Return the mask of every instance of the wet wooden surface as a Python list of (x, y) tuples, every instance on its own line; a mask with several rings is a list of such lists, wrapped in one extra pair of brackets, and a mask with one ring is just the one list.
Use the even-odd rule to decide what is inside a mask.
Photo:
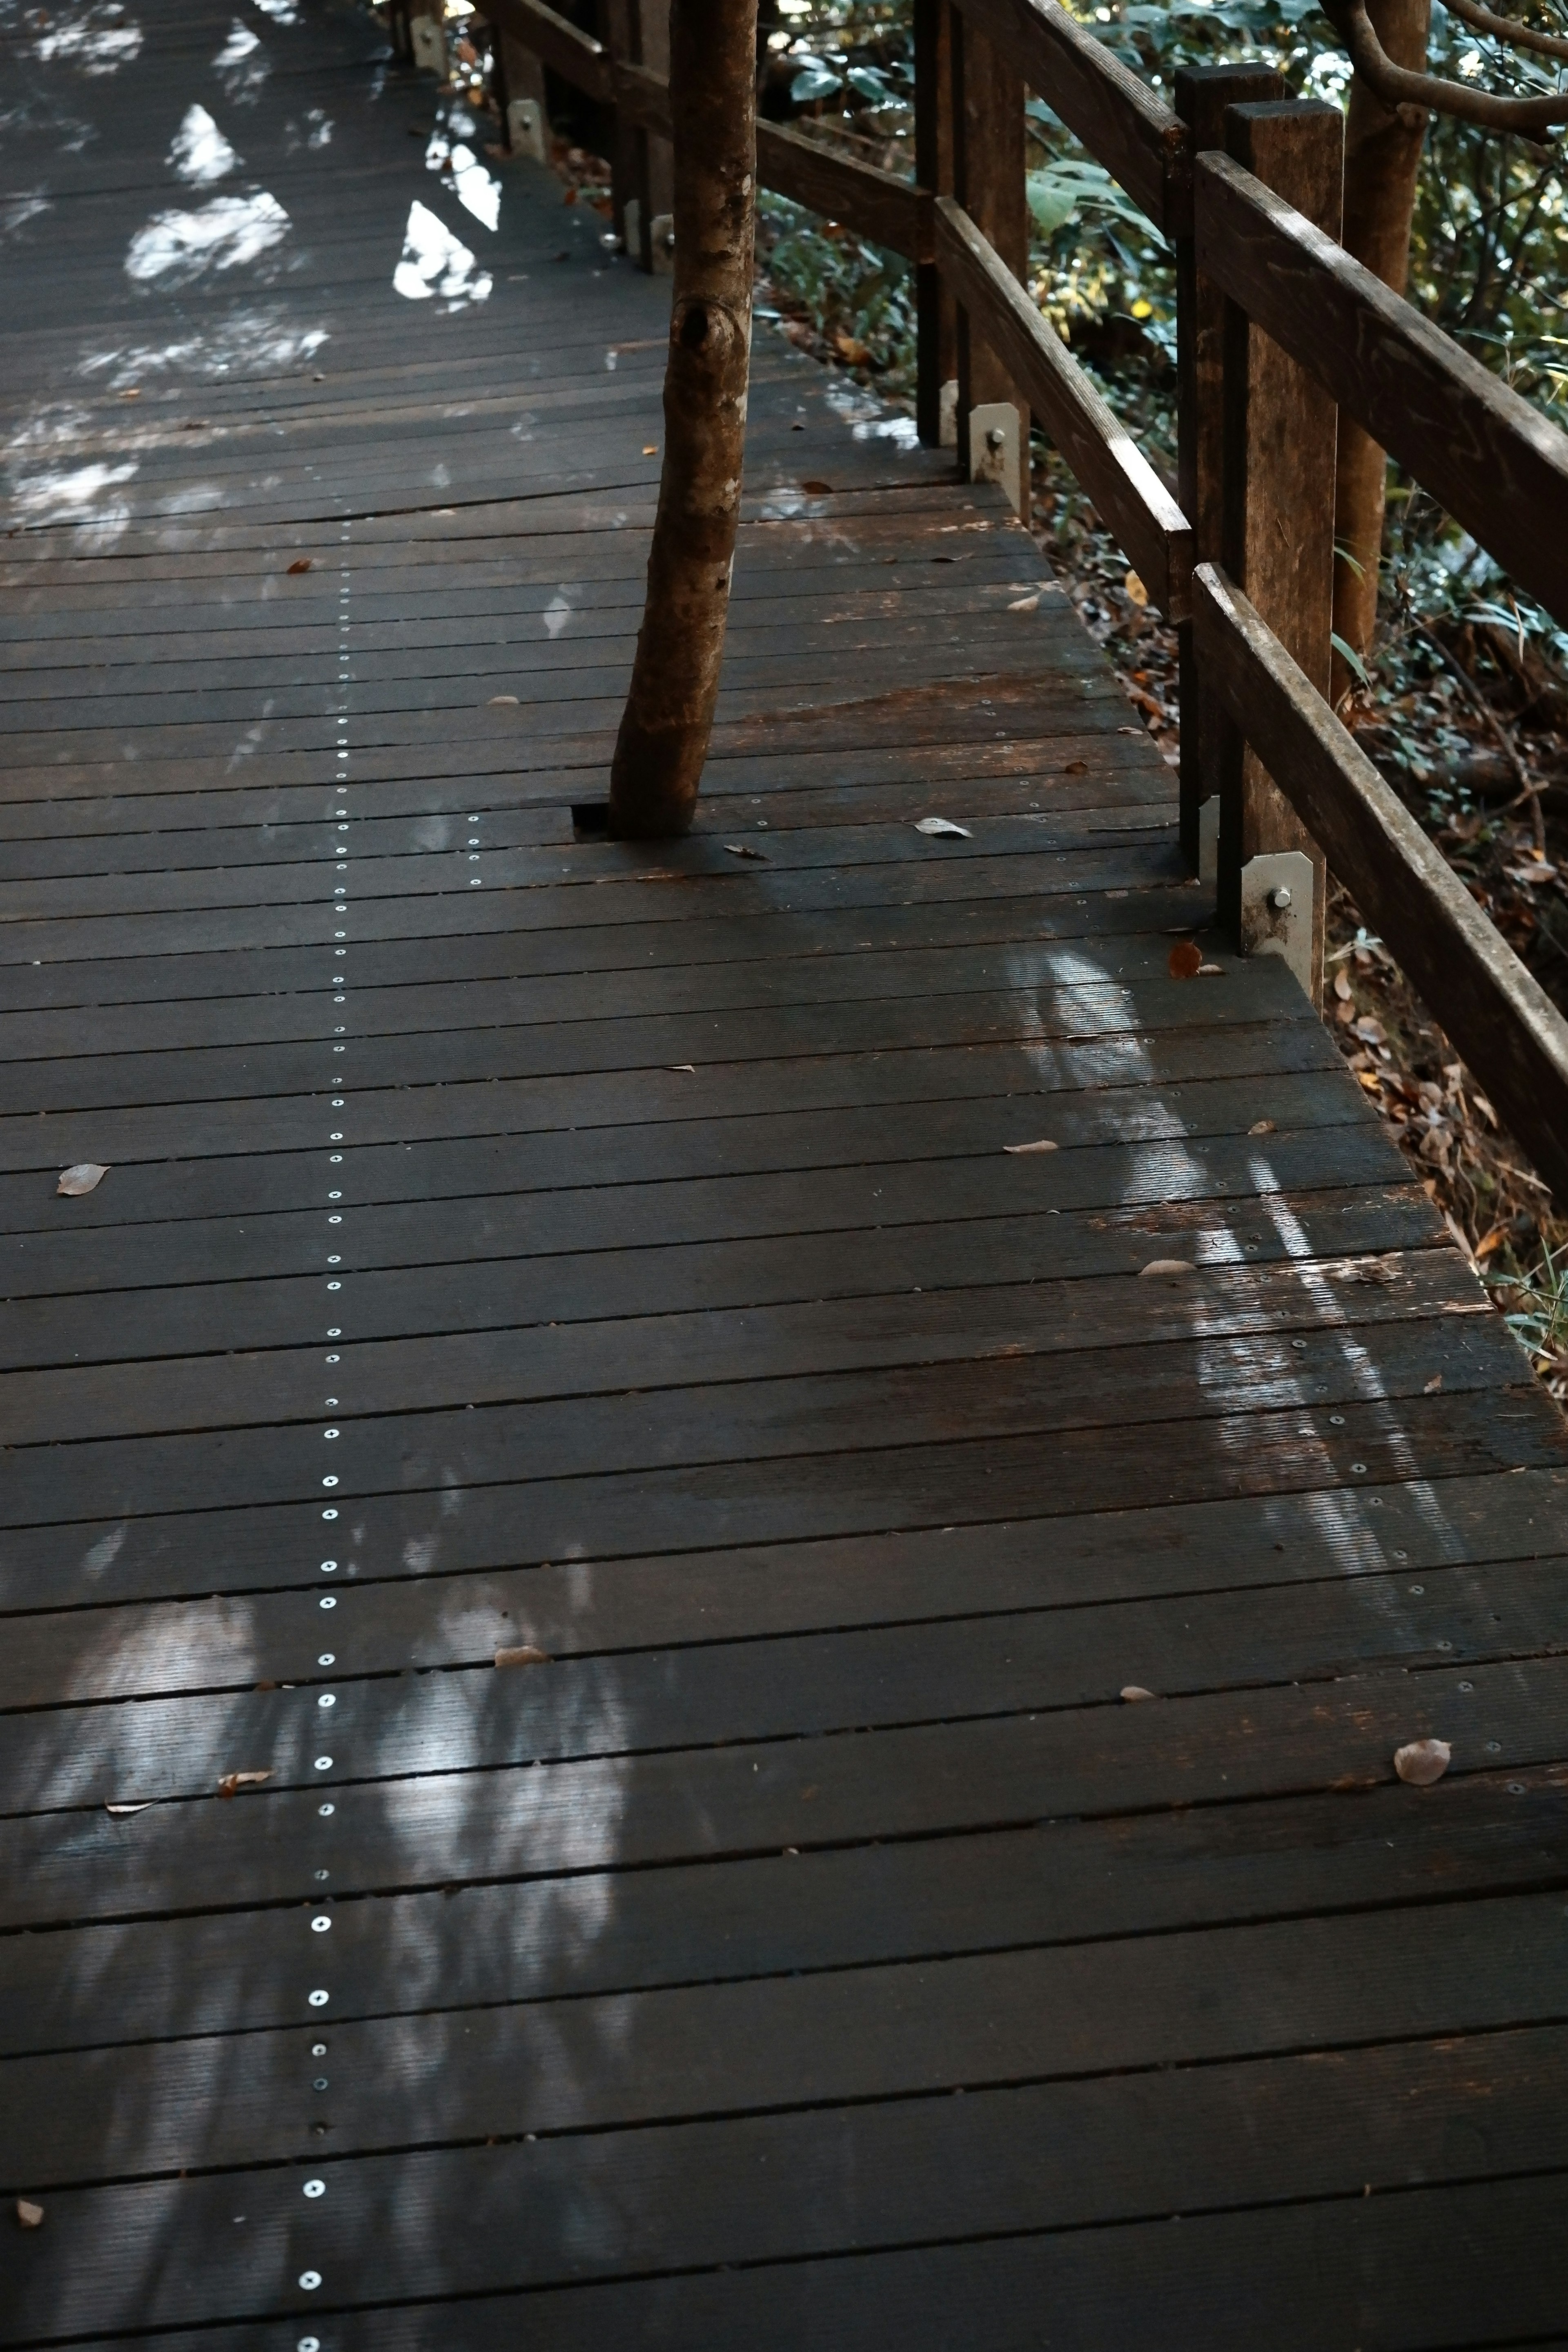
[[(1281, 964), (1229, 957), (1176, 850), (1174, 778), (995, 492), (969, 490), (873, 401), (761, 329), (724, 698), (698, 831), (680, 845), (623, 848), (592, 837), (635, 635), (658, 472), (667, 291), (603, 249), (601, 218), (390, 61), (369, 18), (313, 0), (232, 14), (150, 0), (7, 34), (5, 429), (0, 886), (0, 1421), (7, 1445), (0, 1570), (0, 2179), (45, 2218), (7, 2236), (0, 2340), (341, 2352), (537, 2347), (1408, 2347), (1552, 2341), (1568, 2326), (1564, 1430)], [(1447, 1738), (1453, 1769), (1424, 1792), (1394, 1778), (1396, 1746)], [(1173, 979), (1172, 944), (1196, 936), (1217, 973)], [(85, 1197), (56, 1194), (60, 1169), (108, 1165)]]

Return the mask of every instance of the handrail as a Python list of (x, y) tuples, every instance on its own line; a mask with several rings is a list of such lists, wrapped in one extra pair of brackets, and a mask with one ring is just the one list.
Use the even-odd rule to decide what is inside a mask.
[[(1545, 1176), (1568, 1200), (1568, 1026), (1247, 597), (1197, 543), (1194, 527), (968, 211), (953, 197), (888, 173), (780, 124), (758, 122), (758, 181), (933, 271), (1062, 452), (1159, 607), (1183, 628), (1183, 688), (1197, 682), (1254, 753), (1354, 895)], [(1053, 110), (1177, 249), (1187, 307), (1178, 312), (1184, 387), (1183, 452), (1218, 445), (1216, 352), (1199, 367), (1191, 289), (1205, 279), (1221, 291), (1239, 326), (1254, 326), (1396, 457), (1521, 583), (1568, 627), (1568, 438), (1233, 157), (1195, 144), (1188, 127), (1058, 0), (952, 0), (963, 18)], [(657, 75), (616, 57), (541, 0), (479, 0), (482, 13), (577, 86), (648, 132), (669, 135), (668, 88)], [(1226, 425), (1225, 468), (1252, 467), (1247, 424), (1239, 447)], [(941, 313), (921, 298), (922, 370)], [(1221, 849), (1233, 861), (1243, 853), (1228, 816)]]
[(1568, 436), (1237, 163), (1222, 153), (1205, 153), (1195, 170), (1194, 225), (1198, 266), (1417, 478), (1521, 585), (1568, 625)]

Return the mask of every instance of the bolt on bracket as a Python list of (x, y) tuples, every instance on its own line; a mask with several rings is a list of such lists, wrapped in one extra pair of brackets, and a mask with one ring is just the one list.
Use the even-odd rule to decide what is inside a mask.
[(1010, 403), (981, 404), (971, 408), (968, 420), (970, 479), (974, 482), (997, 481), (1003, 486), (1016, 512), (1023, 511), (1021, 456), (1018, 410)]
[(1244, 865), (1241, 871), (1240, 950), (1243, 955), (1270, 953), (1283, 958), (1309, 998), (1312, 996), (1313, 874), (1311, 860), (1299, 850), (1259, 854)]

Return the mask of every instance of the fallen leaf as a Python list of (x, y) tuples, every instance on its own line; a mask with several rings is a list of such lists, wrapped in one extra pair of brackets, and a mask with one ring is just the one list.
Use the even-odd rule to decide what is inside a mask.
[(676, 1073), (695, 1074), (695, 1066), (689, 1064), (684, 1065), (666, 1066), (668, 1070)]
[(494, 1664), (497, 1669), (530, 1665), (551, 1662), (548, 1654), (531, 1643), (498, 1648), (494, 1654)]
[(1276, 1123), (1270, 1118), (1261, 1118), (1247, 1129), (1247, 1133), (1254, 1136), (1273, 1133), (1276, 1129)]
[(1428, 1395), (1440, 1391), (1443, 1387), (1443, 1375), (1439, 1371), (1424, 1384), (1423, 1393)]
[(504, 693), (493, 696), (489, 698), (487, 707), (518, 706), (519, 698), (516, 695)]
[(1007, 607), (1010, 612), (1031, 613), (1038, 609), (1040, 599), (1037, 592), (1033, 594), (1010, 603)]
[(1194, 1270), (1191, 1262), (1163, 1257), (1148, 1263), (1140, 1271), (1139, 1278), (1162, 1277), (1189, 1275)]
[(759, 862), (767, 862), (764, 853), (751, 845), (726, 843), (722, 845), (726, 853), (743, 859)]
[(262, 1785), (272, 1778), (271, 1769), (234, 1770), (222, 1776), (217, 1786), (217, 1795), (224, 1800), (232, 1799), (241, 1788)]
[(139, 387), (133, 387), (121, 390), (119, 396), (123, 400), (137, 400), (142, 395)]
[(16, 2211), (18, 2223), (23, 2229), (35, 2229), (40, 2226), (44, 2218), (44, 2210), (40, 2205), (18, 2197), (16, 2205)]
[(72, 1165), (62, 1171), (57, 1183), (57, 1195), (81, 1197), (93, 1192), (109, 1171), (106, 1166), (89, 1162)]
[(807, 479), (802, 482), (802, 489), (810, 496), (831, 495), (831, 486), (825, 481), (816, 479)]
[(132, 1816), (148, 1808), (152, 1801), (110, 1801), (106, 1803), (105, 1810), (110, 1815), (117, 1818)]
[(1402, 1746), (1395, 1752), (1393, 1759), (1395, 1771), (1400, 1780), (1408, 1784), (1422, 1787), (1432, 1785), (1445, 1774), (1451, 1760), (1450, 1744), (1438, 1738), (1426, 1738)]
[(1055, 1152), (1060, 1148), (1054, 1139), (1044, 1139), (1028, 1142), (1005, 1145), (1003, 1149), (1005, 1153), (1015, 1156)]
[(914, 822), (914, 829), (924, 835), (931, 836), (973, 838), (971, 830), (941, 816), (929, 816)]
[(1224, 976), (1224, 966), (1209, 961), (1199, 964), (1197, 976)]
[(1152, 1700), (1156, 1695), (1145, 1687), (1131, 1684), (1121, 1688), (1120, 1696), (1123, 1702), (1131, 1703)]
[(1129, 570), (1125, 576), (1123, 584), (1125, 593), (1132, 603), (1140, 608), (1146, 606), (1149, 601), (1147, 589), (1135, 571)]
[(309, 572), (313, 567), (313, 559), (307, 557), (300, 557), (290, 562), (287, 568), (289, 575), (296, 575)]
[(1131, 724), (1119, 725), (1115, 731), (1119, 734), (1136, 737), (1143, 735), (1146, 731), (1142, 726)]
[(647, 457), (651, 457), (658, 454), (658, 445), (645, 445), (642, 449), (642, 456)]
[(1081, 760), (1075, 760), (1065, 763), (1061, 772), (1067, 775), (1080, 775), (1088, 772), (1088, 761)]
[(1172, 979), (1184, 980), (1196, 975), (1202, 968), (1204, 960), (1202, 951), (1193, 940), (1184, 940), (1176, 943), (1169, 952), (1168, 968)]
[(1333, 984), (1333, 992), (1337, 999), (1342, 1003), (1349, 1003), (1352, 998), (1351, 983), (1345, 971), (1342, 968), (1336, 973)]

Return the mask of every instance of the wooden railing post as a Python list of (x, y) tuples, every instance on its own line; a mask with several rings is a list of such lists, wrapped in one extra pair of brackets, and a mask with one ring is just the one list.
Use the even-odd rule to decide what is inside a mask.
[[(1021, 73), (974, 21), (955, 9), (951, 16), (954, 183), (957, 199), (1013, 275), (1025, 279), (1028, 263), (1028, 218), (1025, 180), (1025, 87)], [(987, 347), (961, 307), (957, 322), (958, 439), (960, 465), (971, 478), (1005, 480), (1020, 513), (1027, 513), (1029, 488), (1029, 410), (1002, 361)], [(1014, 410), (1011, 425), (998, 411)]]
[[(516, 37), (492, 24), (492, 68), (502, 125), (503, 141), (510, 152), (532, 153), (539, 161), (548, 161), (550, 138), (543, 64), (535, 53)], [(514, 100), (527, 102), (516, 117), (511, 111)], [(536, 139), (525, 125), (524, 115), (528, 125), (537, 125)]]
[[(1194, 561), (1222, 562), (1224, 298), (1219, 289), (1198, 273), (1190, 214), (1172, 237), (1176, 261), (1178, 379), (1178, 500), (1194, 531)], [(1213, 718), (1205, 733), (1200, 685), (1194, 656), (1191, 620), (1178, 625), (1179, 693), (1181, 718), (1179, 790), (1181, 846), (1191, 867), (1213, 878), (1217, 836), (1219, 768)], [(1279, 100), (1286, 93), (1282, 76), (1258, 66), (1224, 64), (1178, 69), (1174, 85), (1174, 109), (1187, 129), (1193, 153), (1225, 147), (1225, 110), (1231, 105)]]
[[(625, 107), (616, 106), (610, 145), (612, 214), (615, 231), (625, 246), (627, 239), (627, 205), (632, 205), (638, 246), (641, 242), (641, 224), (647, 217), (646, 163), (647, 135), (630, 118)], [(641, 63), (639, 0), (599, 0), (598, 36), (615, 63)]]
[[(914, 0), (915, 102), (915, 176), (918, 184), (938, 196), (953, 194), (952, 32), (951, 0)], [(957, 377), (957, 325), (955, 306), (933, 261), (917, 265), (917, 422), (921, 440), (937, 446), (942, 439), (943, 389)]]
[[(673, 150), (668, 139), (651, 131), (645, 135), (643, 151), (646, 179), (639, 199), (640, 219), (639, 251), (636, 256), (644, 268), (657, 267), (653, 243), (653, 222), (668, 222), (673, 215)], [(669, 69), (669, 0), (637, 0), (640, 63), (667, 84)], [(668, 256), (661, 251), (657, 262), (664, 263)]]
[[(1315, 688), (1326, 696), (1330, 685), (1337, 411), (1331, 396), (1229, 300), (1223, 328), (1222, 543), (1224, 566)], [(1220, 913), (1246, 950), (1278, 942), (1316, 1003), (1321, 999), (1325, 876), (1323, 856), (1231, 720), (1218, 726), (1221, 798), (1217, 879)], [(1344, 121), (1337, 108), (1314, 101), (1235, 105), (1226, 112), (1226, 143), (1229, 155), (1330, 236), (1340, 235)], [(1269, 862), (1298, 853), (1310, 866), (1310, 929), (1303, 932), (1300, 888), (1289, 878), (1306, 869)]]

